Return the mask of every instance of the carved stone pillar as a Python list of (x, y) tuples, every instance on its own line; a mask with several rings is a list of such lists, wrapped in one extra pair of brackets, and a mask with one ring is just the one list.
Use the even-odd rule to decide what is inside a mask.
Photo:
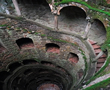
[(16, 0), (12, 0), (16, 10), (18, 16), (22, 15), (21, 14), (18, 4)]
[(90, 17), (87, 17), (86, 19), (88, 22), (85, 29), (85, 33), (84, 38), (87, 39), (87, 36), (90, 30), (92, 22), (91, 21)]
[(58, 15), (56, 13), (54, 16), (54, 29), (57, 30), (58, 30)]

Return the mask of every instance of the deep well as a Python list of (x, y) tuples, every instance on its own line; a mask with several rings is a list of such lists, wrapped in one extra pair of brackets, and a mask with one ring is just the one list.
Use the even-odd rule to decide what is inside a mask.
[(109, 64), (110, 60), (110, 11), (109, 13), (110, 7), (110, 0), (1, 0), (0, 3), (0, 90), (109, 90), (110, 88), (109, 75), (110, 77), (110, 68)]

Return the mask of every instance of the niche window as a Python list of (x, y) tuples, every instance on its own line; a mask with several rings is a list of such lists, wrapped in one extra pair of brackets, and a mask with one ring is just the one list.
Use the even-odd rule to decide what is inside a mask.
[(73, 53), (69, 53), (68, 60), (72, 63), (78, 63), (79, 59), (78, 55)]
[(60, 47), (56, 44), (52, 43), (48, 43), (47, 45), (46, 43), (46, 51), (49, 52), (56, 53), (60, 53)]
[(34, 46), (32, 39), (28, 38), (22, 38), (17, 40), (16, 41), (16, 42), (20, 49), (29, 48), (35, 47)]

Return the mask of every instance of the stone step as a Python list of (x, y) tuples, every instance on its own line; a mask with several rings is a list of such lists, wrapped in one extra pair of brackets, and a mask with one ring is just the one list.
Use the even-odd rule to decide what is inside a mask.
[(94, 50), (96, 54), (96, 55), (100, 53), (102, 50), (100, 49), (96, 49)]
[(97, 67), (100, 68), (103, 66), (103, 63), (97, 63)]
[[(101, 68), (106, 60), (106, 57), (108, 57), (104, 54), (98, 59), (96, 67), (96, 72)], [(97, 45), (97, 43), (91, 40), (88, 40), (94, 49), (95, 54), (97, 55), (102, 51), (99, 45)]]
[(95, 51), (95, 49), (100, 49), (100, 46), (95, 44), (96, 45), (92, 45)]
[(108, 55), (104, 54), (99, 58), (105, 58), (105, 60), (107, 56)]
[(98, 61), (98, 63), (103, 63), (107, 60), (103, 58), (99, 58)]
[(91, 45), (93, 45), (97, 44), (97, 43), (91, 40), (87, 40), (89, 41)]

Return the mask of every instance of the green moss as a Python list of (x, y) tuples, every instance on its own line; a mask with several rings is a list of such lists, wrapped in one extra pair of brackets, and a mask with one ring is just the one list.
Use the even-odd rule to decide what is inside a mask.
[(27, 32), (27, 29), (21, 29), (25, 32)]
[(105, 30), (107, 30), (107, 39), (103, 45), (102, 45), (101, 49), (104, 51), (106, 49), (110, 49), (110, 27), (109, 27)]
[[(79, 52), (80, 50), (83, 57), (85, 64), (85, 66), (84, 75), (82, 75), (85, 76), (89, 67), (88, 66), (87, 59), (85, 54), (83, 50), (79, 48)], [(82, 81), (79, 82), (82, 83), (83, 79), (85, 78), (83, 77), (82, 80)]]
[(64, 40), (56, 39), (52, 38), (52, 40), (65, 43), (70, 43)]
[(8, 26), (8, 28), (11, 28), (11, 26)]
[(15, 28), (18, 29), (20, 29), (20, 27)]
[(57, 6), (60, 4), (63, 4), (71, 2), (74, 2), (79, 3), (84, 5), (90, 9), (94, 11), (95, 11), (106, 14), (106, 15), (110, 16), (110, 12), (107, 12), (96, 8), (96, 5), (95, 8), (90, 6), (90, 5), (85, 2), (81, 0), (63, 0), (60, 2), (54, 4)]
[(48, 39), (52, 39), (52, 37), (47, 36)]
[(21, 17), (15, 17), (15, 19), (19, 20), (23, 20), (25, 18)]
[(8, 25), (6, 24), (2, 24), (4, 25), (0, 25), (0, 27), (4, 27)]
[(35, 58), (33, 59), (38, 62), (39, 64), (40, 62), (40, 60)]
[(99, 74), (104, 71), (107, 66), (109, 65), (110, 61), (110, 57), (108, 57), (106, 62), (104, 66), (96, 73), (95, 74), (92, 78), (90, 78), (88, 82), (87, 81), (86, 85), (90, 83), (92, 81), (99, 77), (100, 77)]
[(37, 35), (39, 33), (37, 32), (34, 34)]
[(102, 81), (91, 86), (86, 88), (87, 89), (82, 89), (85, 90), (100, 90), (100, 88), (104, 88), (105, 87), (109, 84), (110, 84), (110, 78), (107, 79)]
[(86, 76), (86, 72), (88, 68), (87, 60), (86, 55), (85, 55), (83, 50), (82, 49), (78, 49), (80, 50), (82, 55), (83, 55), (83, 58), (85, 62), (85, 74)]
[(47, 36), (45, 34), (41, 34), (41, 36)]
[(110, 69), (106, 70), (105, 68), (105, 70), (101, 72), (98, 76), (98, 77), (102, 76), (106, 74), (109, 74), (110, 73)]

